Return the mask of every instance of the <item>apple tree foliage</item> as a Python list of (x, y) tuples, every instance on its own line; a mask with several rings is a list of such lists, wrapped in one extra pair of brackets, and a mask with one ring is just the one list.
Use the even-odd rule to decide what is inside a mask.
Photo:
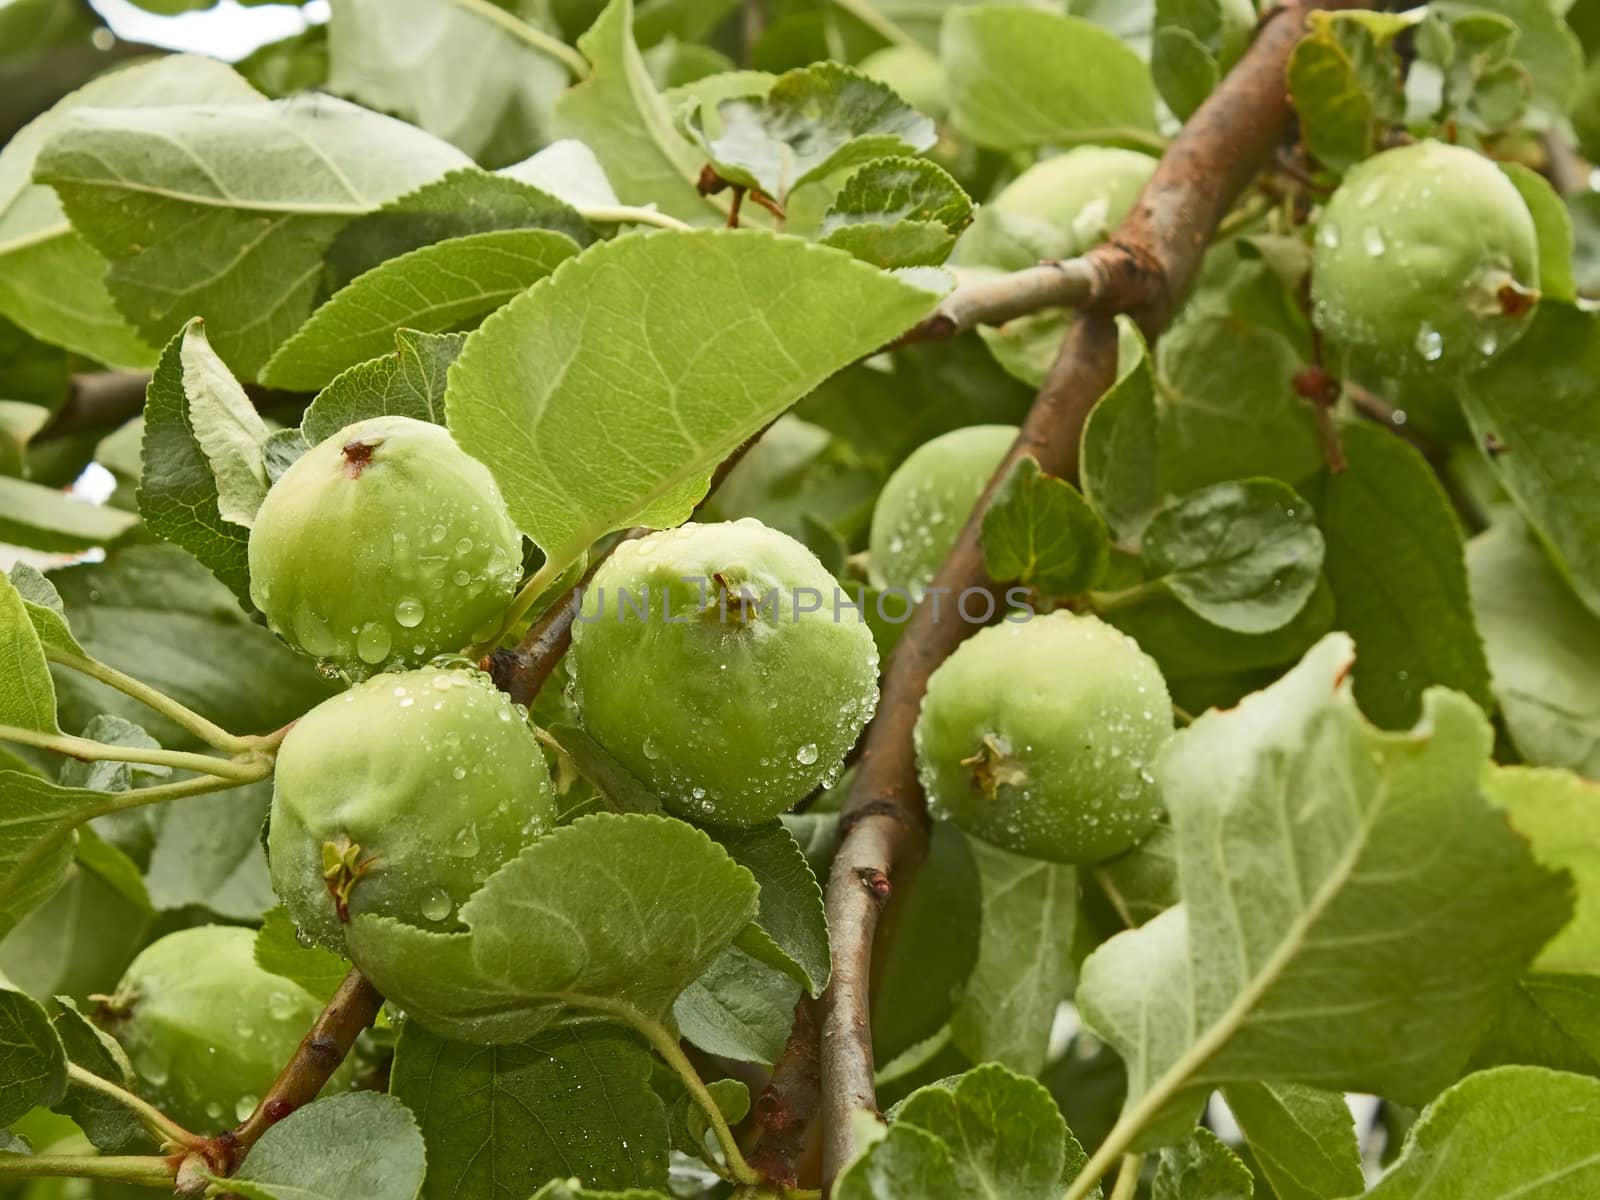
[[(839, 1200), (1241, 1200), (1584, 1200), (1600, 1194), (1600, 319), (1600, 4), (1592, 0), (1436, 0), (1410, 7), (1200, 0), (914, 3), (895, 0), (330, 0), (326, 21), (232, 63), (116, 40), (87, 2), (0, 0), (0, 1113), (0, 1193), (33, 1200), (171, 1193), (270, 1200), (578, 1200), (831, 1195)], [(1075, 318), (1043, 306), (940, 328), (952, 305), (1113, 239), (1174, 139), (1238, 69), (1264, 22), (1305, 27), (1258, 102), (1292, 105), (1283, 137), (1217, 228), (1167, 231), (1207, 243), (1198, 271), (1162, 321), (1121, 318), (1116, 378), (1083, 422), (1071, 479), (1004, 452)], [(840, 955), (824, 895), (878, 682), (913, 645), (907, 612), (940, 601), (971, 629), (914, 724), (930, 821), (889, 876), (862, 877), (885, 903), (869, 969)], [(970, 515), (999, 603), (977, 614), (929, 585)], [(843, 1111), (817, 1072), (819, 1026), (876, 1066), (876, 1111)], [(659, 587), (625, 626), (583, 582)], [(836, 991), (871, 986), (870, 1029), (828, 1027)], [(1187, 186), (1235, 187), (1224, 144)], [(215, 0), (133, 0), (165, 17)], [(851, 1148), (824, 1172), (818, 1144)]]

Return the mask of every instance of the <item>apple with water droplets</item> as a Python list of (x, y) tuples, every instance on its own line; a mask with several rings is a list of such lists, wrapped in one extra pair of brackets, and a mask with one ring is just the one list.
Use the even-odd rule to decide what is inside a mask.
[[(322, 1003), (296, 982), (265, 970), (254, 960), (255, 932), (247, 928), (209, 925), (173, 932), (149, 945), (132, 962), (114, 992), (94, 1017), (123, 1046), (138, 1078), (137, 1091), (180, 1124), (194, 1132), (217, 1132), (245, 1119), (277, 1077), (322, 1009)], [(325, 1091), (348, 1088), (352, 1070), (348, 1061), (333, 1074)]]
[(1131, 638), (1095, 617), (1063, 611), (988, 627), (961, 645), (931, 676), (914, 731), (920, 779), (934, 815), (955, 821), (965, 832), (1017, 854), (1064, 863), (1087, 864), (1107, 859), (1137, 844), (1155, 828), (1163, 810), (1152, 766), (1174, 729), (1171, 702), (1161, 671)]
[(464, 452), (443, 427), (404, 416), (384, 416), (352, 424), (308, 451), (271, 487), (255, 518), (248, 547), (252, 599), (278, 634), (307, 653), (360, 678), (375, 671), (421, 663), (490, 634), (514, 594), (521, 571), (521, 539), (489, 470)]
[(837, 776), (847, 753), (876, 706), (878, 658), (871, 632), (834, 578), (803, 544), (750, 518), (729, 523), (693, 524), (621, 543), (586, 588), (568, 659), (575, 698), (587, 731), (616, 759), (655, 792), (672, 812), (705, 824), (746, 827), (770, 820)]
[(869, 539), (869, 569), (876, 587), (906, 592), (919, 599), (950, 552), (970, 512), (1019, 433), (1017, 427), (1008, 425), (981, 425), (961, 428), (934, 438), (917, 448), (892, 474), (881, 491), (872, 518)]
[(493, 872), (556, 822), (554, 786), (536, 737), (522, 712), (480, 672), (428, 668), (373, 677), (322, 703), (299, 720), (284, 739), (277, 758), (268, 845), (272, 885), (303, 934), (344, 954), (344, 923), (366, 912), (442, 933), (459, 928), (458, 910)]
[(1453, 375), (1478, 368), (1522, 335), (1539, 298), (1539, 248), (1533, 219), (1514, 183), (1487, 157), (1461, 147), (1426, 141), (1381, 152), (1350, 170), (1317, 221), (1311, 281), (1314, 321), (1331, 342), (1350, 353), (1352, 369), (1400, 375)]

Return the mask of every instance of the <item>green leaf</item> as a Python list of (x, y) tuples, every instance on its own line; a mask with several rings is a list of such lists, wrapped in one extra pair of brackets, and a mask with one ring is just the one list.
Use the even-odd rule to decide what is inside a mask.
[(1162, 582), (1189, 609), (1212, 624), (1243, 634), (1265, 634), (1283, 627), (1302, 611), (1316, 587), (1325, 548), (1311, 506), (1287, 485), (1272, 479), (1250, 479), (1218, 484), (1193, 492), (1158, 512), (1144, 532), (1143, 553), (1147, 575)]
[(579, 248), (566, 235), (544, 230), (501, 230), (447, 240), (409, 252), (371, 269), (334, 295), (274, 355), (262, 372), (262, 380), (271, 386), (305, 390), (321, 387), (346, 368), (385, 353), (401, 328), (438, 332), (468, 327), (546, 275)]
[(1556, 558), (1581, 600), (1591, 611), (1600, 614), (1600, 402), (1600, 316), (1555, 303), (1542, 302), (1526, 334), (1482, 369), (1460, 381), (1463, 409), (1495, 475)]
[(463, 7), (426, 0), (333, 0), (328, 27), (328, 90), (380, 111), (392, 113), (450, 142), (480, 162), (496, 166), (519, 157), (548, 140), (552, 105), (567, 83), (569, 68), (561, 60), (521, 41), (501, 25)]
[(1388, 1173), (1366, 1194), (1369, 1200), (1496, 1200), (1521, 1194), (1544, 1200), (1587, 1200), (1600, 1186), (1600, 1080), (1536, 1068), (1510, 1066), (1472, 1074), (1434, 1101), (1410, 1130), (1400, 1156)]
[[(300, 716), (336, 689), (317, 672), (312, 661), (292, 650), (241, 611), (235, 598), (195, 560), (170, 545), (144, 544), (118, 548), (99, 563), (85, 563), (51, 573), (79, 639), (90, 656), (144, 682), (227, 729), (244, 734), (275, 730)], [(117, 714), (146, 728), (163, 746), (175, 749), (197, 749), (197, 739), (179, 726), (112, 688), (73, 671), (57, 670), (56, 685), (64, 728), (81, 728), (99, 713)], [(227, 803), (230, 795), (180, 803)]]
[(1534, 975), (1524, 976), (1496, 1018), (1474, 1057), (1473, 1069), (1504, 1065), (1532, 1065), (1600, 1077), (1600, 977), (1589, 975)]
[(521, 1041), (555, 1022), (606, 1015), (619, 1020), (662, 1021), (680, 992), (724, 950), (757, 912), (758, 888), (752, 876), (703, 833), (675, 819), (637, 814), (594, 814), (545, 834), (494, 875), (460, 911), (469, 933), (436, 936), (387, 918), (360, 916), (346, 928), (353, 955), (378, 988), (440, 1035), (473, 1041)]
[(237, 789), (165, 803), (153, 819), (159, 824), (146, 875), (152, 903), (162, 911), (199, 906), (230, 920), (254, 922), (275, 903), (262, 844), (262, 829), (270, 806), (271, 784), (263, 782)]
[(225, 64), (195, 55), (175, 55), (108, 72), (74, 92), (14, 136), (0, 153), (0, 313), (37, 337), (116, 367), (148, 368), (157, 354), (118, 312), (103, 280), (108, 263), (70, 224), (55, 193), (32, 180), (37, 153), (75, 108), (125, 108), (203, 102), (220, 105), (264, 103), (262, 97)]
[(706, 1053), (724, 1058), (766, 1065), (776, 1063), (791, 1032), (793, 1008), (802, 990), (791, 977), (734, 946), (726, 950), (683, 990), (673, 1005), (673, 1013), (683, 1037)]
[(675, 128), (672, 112), (652, 82), (633, 39), (633, 0), (611, 0), (577, 44), (592, 66), (590, 76), (564, 93), (555, 105), (554, 124), (557, 137), (577, 139), (592, 149), (620, 200), (631, 205), (658, 205), (663, 212), (691, 223), (721, 222), (721, 212), (696, 190), (702, 159), (693, 146)]
[(950, 8), (941, 27), (940, 52), (948, 82), (952, 120), (958, 130), (981, 145), (1002, 150), (1097, 143), (1155, 144), (1155, 90), (1147, 67), (1121, 39), (1085, 20), (1012, 3)]
[(568, 138), (554, 141), (527, 159), (500, 169), (496, 174), (526, 183), (576, 209), (614, 207), (621, 203), (593, 150), (580, 141)]
[[(672, 1101), (668, 1119), (673, 1148), (712, 1164), (717, 1163), (715, 1137), (705, 1111), (693, 1100), (674, 1076), (664, 1086), (669, 1089), (676, 1085), (677, 1098)], [(708, 1081), (706, 1088), (721, 1114), (731, 1127), (736, 1126), (749, 1114), (751, 1104), (749, 1090), (743, 1082), (730, 1078)], [(663, 1081), (659, 1073), (654, 1086), (663, 1088)]]
[(1287, 81), (1307, 148), (1320, 163), (1339, 173), (1371, 154), (1378, 125), (1400, 118), (1401, 65), (1397, 54), (1390, 48), (1393, 39), (1408, 23), (1386, 14), (1313, 12), (1308, 14), (1309, 34), (1297, 44), (1290, 61)]
[(952, 235), (960, 232), (972, 219), (973, 201), (949, 173), (929, 160), (902, 156), (876, 158), (851, 174), (831, 203), (820, 229), (825, 240), (830, 233), (859, 224), (895, 225), (907, 221), (937, 223)]
[(1009, 1200), (1057, 1200), (1064, 1180), (1071, 1180), (1085, 1164), (1084, 1153), (1068, 1129), (1048, 1091), (1035, 1080), (1014, 1073), (997, 1064), (984, 1064), (953, 1079), (919, 1089), (897, 1107), (894, 1125), (916, 1127), (940, 1139), (948, 1148), (957, 1195), (1005, 1197)]
[(1574, 915), (1567, 925), (1541, 949), (1533, 968), (1542, 972), (1600, 973), (1600, 786), (1561, 770), (1518, 767), (1492, 767), (1487, 774), (1485, 786), (1490, 799), (1505, 810), (1514, 829), (1527, 839), (1537, 860), (1550, 869), (1566, 870), (1576, 885)]
[(793, 190), (841, 169), (883, 156), (913, 154), (929, 149), (936, 139), (933, 122), (907, 105), (889, 87), (838, 63), (825, 62), (787, 72), (762, 96), (724, 98), (716, 109), (722, 128), (716, 136), (706, 130), (699, 106), (687, 111), (683, 125), (722, 178), (737, 185), (760, 190), (784, 206)]
[[(893, 338), (931, 311), (938, 296), (826, 248), (754, 231), (719, 230), (629, 236), (593, 247), (498, 311), (474, 332), (450, 373), (448, 425), (465, 450), (491, 467), (517, 523), (546, 553), (547, 561), (566, 565), (605, 532), (636, 524), (669, 527), (684, 520), (705, 492), (709, 474), (735, 447), (830, 374)], [(646, 331), (645, 354), (618, 356), (615, 348), (636, 343)]]
[(1154, 30), (1150, 68), (1154, 82), (1162, 97), (1174, 114), (1187, 119), (1215, 87), (1220, 77), (1217, 64), (1201, 41), (1189, 30), (1174, 25)]
[(1152, 1190), (1152, 1200), (1246, 1200), (1254, 1194), (1254, 1181), (1249, 1169), (1211, 1130), (1197, 1128), (1186, 1142), (1161, 1150)]
[(833, 1200), (969, 1200), (970, 1195), (958, 1182), (950, 1148), (938, 1137), (912, 1125), (895, 1123), (881, 1140), (875, 1143), (840, 1174), (832, 1191)]
[(241, 386), (210, 346), (199, 319), (186, 325), (178, 345), (189, 428), (216, 481), (218, 513), (224, 521), (249, 528), (268, 487), (262, 451), (270, 432)]
[(1082, 432), (1080, 473), (1084, 493), (1121, 543), (1136, 543), (1146, 524), (1161, 505), (1160, 454), (1156, 436), (1157, 425), (1154, 366), (1142, 335), (1130, 321), (1120, 317), (1119, 378), (1091, 410)]
[(595, 1024), (547, 1032), (525, 1042), (501, 1046), (477, 1046), (443, 1040), (413, 1021), (405, 1024), (396, 1049), (389, 1090), (414, 1113), (428, 1147), (428, 1171), (423, 1200), (469, 1196), (523, 1197), (530, 1182), (575, 1175), (596, 1188), (665, 1187), (667, 1174), (668, 1139), (665, 1107), (650, 1085), (653, 1059), (647, 1047), (631, 1034), (613, 1025)]
[(35, 568), (24, 562), (18, 562), (11, 568), (9, 579), (23, 600), (26, 612), (43, 644), (81, 656), (87, 656), (72, 633), (61, 596), (52, 583)]
[(34, 177), (53, 186), (74, 226), (111, 264), (105, 280), (119, 307), (149, 340), (168, 340), (195, 314), (207, 319), (215, 349), (236, 373), (251, 378), (310, 312), (325, 250), (344, 223), (465, 162), (461, 153), (410, 126), (325, 96), (315, 95), (278, 102), (232, 106), (190, 105), (142, 109), (77, 109), (63, 117), (39, 152)]
[(252, 1149), (236, 1173), (226, 1178), (212, 1177), (212, 1183), (247, 1200), (333, 1200), (360, 1195), (365, 1200), (417, 1200), (426, 1169), (424, 1140), (412, 1115), (398, 1099), (368, 1091), (325, 1097), (296, 1111), (270, 1129)]
[(1576, 303), (1577, 291), (1572, 264), (1574, 249), (1574, 223), (1562, 198), (1544, 177), (1520, 163), (1507, 162), (1497, 164), (1519, 191), (1533, 218), (1538, 237), (1539, 255), (1539, 288), (1543, 299)]
[(1398, 436), (1372, 425), (1353, 425), (1340, 429), (1348, 469), (1327, 478), (1319, 513), (1326, 549), (1324, 569), (1337, 604), (1337, 625), (1355, 637), (1361, 653), (1355, 669), (1356, 699), (1379, 726), (1398, 729), (1416, 721), (1427, 687), (1441, 685), (1458, 689), (1486, 709), (1492, 705), (1487, 662), (1473, 619), (1460, 530), (1446, 495), (1423, 457)]
[(99, 506), (67, 495), (57, 489), (0, 475), (0, 542), (51, 552), (71, 552), (111, 544), (138, 523), (133, 515), (118, 509)]
[(1368, 724), (1357, 709), (1348, 677), (1353, 655), (1347, 636), (1325, 638), (1282, 680), (1225, 712), (1208, 712), (1174, 737), (1157, 766), (1177, 844), (1181, 905), (1103, 944), (1083, 964), (1077, 1001), (1087, 1025), (1121, 1052), (1129, 1070), (1129, 1098), (1119, 1125), (1129, 1139), (1177, 1103), (1192, 1102), (1213, 1086), (1240, 1081), (1303, 1082), (1330, 1088), (1376, 1092), (1404, 1103), (1424, 1099), (1455, 1078), (1518, 975), (1572, 911), (1566, 879), (1541, 867), (1480, 790), (1492, 731), (1470, 700), (1439, 688), (1427, 693), (1421, 723), (1406, 733), (1386, 733)]
[(832, 972), (822, 891), (795, 838), (781, 822), (776, 821), (746, 830), (718, 831), (717, 839), (733, 860), (751, 872), (761, 889), (756, 921), (738, 938), (739, 947), (759, 960), (791, 976), (814, 997), (820, 996)]
[(1467, 545), (1466, 555), (1475, 619), (1485, 644), (1494, 694), (1511, 737), (1522, 757), (1531, 764), (1569, 768), (1591, 779), (1600, 779), (1600, 619), (1581, 603), (1519, 521), (1500, 521)]
[(225, 517), (218, 483), (197, 433), (184, 349), (191, 337), (205, 340), (197, 317), (167, 344), (148, 387), (141, 446), (142, 474), (138, 495), (139, 511), (151, 533), (190, 552), (249, 608), (248, 528)]
[(996, 1062), (1021, 1074), (1036, 1075), (1044, 1069), (1054, 1020), (1062, 1001), (1068, 996), (1074, 976), (1072, 951), (1077, 918), (1077, 878), (1071, 867), (1015, 855), (975, 840), (970, 841), (982, 888), (982, 918), (978, 959), (951, 1020), (951, 1039), (971, 1062)]
[(393, 337), (396, 350), (343, 371), (316, 396), (302, 418), (302, 433), (307, 443), (314, 444), (331, 437), (349, 425), (375, 416), (398, 415), (444, 424), (447, 371), (466, 343), (465, 333), (432, 334), (400, 328)]
[(545, 729), (548, 744), (552, 739), (562, 757), (562, 768), (568, 766), (593, 787), (613, 812), (657, 813), (662, 812), (660, 798), (578, 725), (553, 725)]
[(42, 643), (31, 616), (30, 607), (9, 577), (0, 579), (0, 661), (6, 664), (7, 687), (0, 689), (0, 723), (39, 733), (58, 732), (55, 693)]
[(327, 251), (322, 292), (337, 291), (383, 263), (440, 242), (491, 232), (540, 229), (563, 234), (582, 247), (594, 242), (593, 229), (572, 205), (537, 184), (537, 178), (524, 178), (513, 169), (495, 174), (471, 166), (457, 169), (383, 204), (375, 211), (352, 220), (340, 230)]
[(1052, 596), (1074, 596), (1095, 585), (1106, 571), (1109, 552), (1109, 535), (1105, 524), (1075, 488), (1064, 480), (1043, 473), (1036, 458), (1023, 456), (1003, 481), (982, 517), (982, 543), (986, 570), (992, 579), (1017, 582)]
[[(70, 1062), (120, 1087), (134, 1087), (133, 1070), (127, 1056), (115, 1039), (88, 1020), (69, 997), (56, 997), (60, 1010), (52, 1025)], [(96, 1148), (104, 1152), (116, 1152), (142, 1136), (143, 1128), (137, 1116), (122, 1103), (103, 1092), (76, 1082), (70, 1082), (61, 1099), (55, 1103), (56, 1109), (76, 1122)]]
[(903, 157), (874, 159), (851, 175), (833, 201), (819, 228), (821, 242), (846, 250), (862, 260), (884, 268), (937, 265), (946, 260), (958, 234), (971, 219), (972, 201), (944, 170), (928, 160)]
[(1364, 1187), (1361, 1152), (1352, 1115), (1341, 1094), (1294, 1084), (1244, 1082), (1228, 1086), (1223, 1094), (1247, 1141), (1253, 1159), (1277, 1200), (1332, 1200), (1361, 1193)]
[(64, 1048), (43, 1008), (29, 996), (9, 988), (0, 990), (0, 1125), (9, 1125), (37, 1105), (52, 1106), (65, 1094), (67, 1057)]
[(294, 981), (318, 999), (324, 1001), (331, 997), (350, 970), (350, 963), (339, 955), (319, 946), (301, 944), (295, 926), (286, 909), (280, 905), (268, 911), (256, 936), (253, 953), (256, 964), (264, 970)]
[(1520, 72), (1531, 82), (1535, 104), (1551, 117), (1562, 119), (1572, 106), (1582, 82), (1584, 55), (1577, 36), (1557, 8), (1541, 0), (1442, 0), (1436, 7), (1441, 14), (1455, 19), (1482, 14), (1498, 14), (1513, 23), (1516, 35), (1512, 51)]

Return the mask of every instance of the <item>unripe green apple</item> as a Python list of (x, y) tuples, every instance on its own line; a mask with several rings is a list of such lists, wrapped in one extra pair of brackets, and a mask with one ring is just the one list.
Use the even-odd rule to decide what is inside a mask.
[(429, 668), (374, 677), (320, 704), (295, 723), (278, 750), (268, 843), (272, 885), (303, 934), (342, 952), (344, 921), (363, 912), (390, 916), (417, 927), (442, 932), (459, 928), (455, 912), (493, 872), (555, 823), (554, 787), (536, 737), (519, 710), (477, 672)]
[(885, 483), (874, 508), (869, 537), (869, 567), (875, 587), (902, 590), (919, 599), (953, 546), (966, 519), (1018, 434), (1018, 428), (1007, 424), (963, 427), (928, 441), (906, 458)]
[(986, 628), (964, 643), (932, 674), (914, 731), (920, 778), (934, 815), (952, 819), (965, 831), (1006, 850), (1055, 862), (1086, 864), (1112, 857), (1141, 841), (1155, 827), (1163, 808), (1150, 766), (1173, 730), (1171, 702), (1161, 671), (1132, 639), (1095, 617), (1059, 612)]
[(1329, 339), (1355, 356), (1354, 365), (1397, 374), (1455, 374), (1478, 367), (1523, 334), (1539, 296), (1538, 240), (1532, 216), (1513, 183), (1486, 157), (1463, 148), (1427, 141), (1379, 153), (1351, 170), (1328, 203), (1317, 225), (1312, 275), (1313, 318)]
[(406, 417), (386, 416), (355, 423), (306, 452), (271, 488), (255, 517), (248, 548), (252, 599), (278, 634), (308, 653), (360, 677), (379, 669), (417, 664), (470, 643), (502, 614), (514, 593), (521, 570), (521, 538), (488, 469), (462, 451), (444, 427)]
[(1128, 213), (1155, 169), (1156, 159), (1134, 151), (1104, 146), (1082, 146), (1043, 160), (1023, 172), (978, 213), (970, 229), (964, 233), (952, 258), (957, 265), (1023, 269), (1043, 260), (1077, 256), (1105, 239)]
[(835, 777), (876, 703), (877, 653), (871, 633), (829, 572), (803, 544), (750, 518), (727, 523), (692, 524), (621, 544), (596, 574), (584, 595), (568, 660), (576, 701), (589, 734), (679, 815), (712, 825), (748, 826), (768, 821)]
[[(198, 1132), (225, 1129), (246, 1118), (286, 1064), (323, 1007), (318, 1000), (294, 981), (265, 971), (254, 961), (254, 931), (242, 927), (202, 926), (171, 933), (148, 946), (131, 963), (112, 997), (96, 1017), (125, 1048), (138, 1076), (140, 1093), (186, 1128)], [(349, 1087), (351, 1068), (347, 1062), (332, 1076), (328, 1090)]]

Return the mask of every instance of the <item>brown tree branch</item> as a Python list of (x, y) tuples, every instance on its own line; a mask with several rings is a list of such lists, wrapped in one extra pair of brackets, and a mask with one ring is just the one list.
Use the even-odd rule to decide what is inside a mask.
[(798, 1182), (797, 1162), (805, 1152), (808, 1132), (821, 1104), (821, 1081), (819, 1073), (819, 1034), (814, 1001), (803, 995), (796, 1003), (792, 1032), (766, 1087), (755, 1102), (753, 1113), (760, 1135), (747, 1161), (773, 1182), (793, 1188)]
[(1030, 268), (964, 283), (949, 295), (934, 313), (890, 344), (895, 347), (913, 342), (951, 338), (981, 325), (995, 325), (1051, 307), (1085, 307), (1100, 298), (1108, 282), (1099, 261), (1089, 256), (1065, 260), (1046, 261)]
[(1087, 254), (1097, 277), (1095, 300), (1073, 324), (1013, 446), (975, 508), (923, 602), (917, 607), (889, 665), (876, 718), (867, 731), (860, 769), (843, 811), (841, 844), (827, 884), (827, 915), (833, 950), (833, 977), (824, 996), (821, 1054), (825, 1122), (824, 1181), (827, 1185), (855, 1153), (851, 1113), (876, 1108), (870, 1025), (869, 982), (873, 937), (896, 867), (920, 854), (926, 837), (926, 813), (916, 778), (911, 733), (930, 672), (977, 627), (937, 608), (940, 599), (974, 588), (995, 588), (985, 573), (979, 535), (986, 501), (1020, 456), (1033, 455), (1046, 472), (1067, 478), (1076, 475), (1081, 432), (1090, 408), (1115, 379), (1117, 339), (1113, 313), (1130, 313), (1151, 336), (1171, 318), (1222, 218), (1275, 151), (1288, 125), (1285, 67), (1311, 8), (1360, 7), (1345, 0), (1299, 0), (1265, 20), (1252, 48), (1172, 142), (1133, 210), (1107, 243)]
[(289, 1061), (248, 1118), (233, 1129), (208, 1139), (199, 1153), (215, 1174), (230, 1175), (269, 1128), (316, 1098), (349, 1053), (359, 1034), (375, 1021), (384, 998), (357, 970), (350, 970)]

